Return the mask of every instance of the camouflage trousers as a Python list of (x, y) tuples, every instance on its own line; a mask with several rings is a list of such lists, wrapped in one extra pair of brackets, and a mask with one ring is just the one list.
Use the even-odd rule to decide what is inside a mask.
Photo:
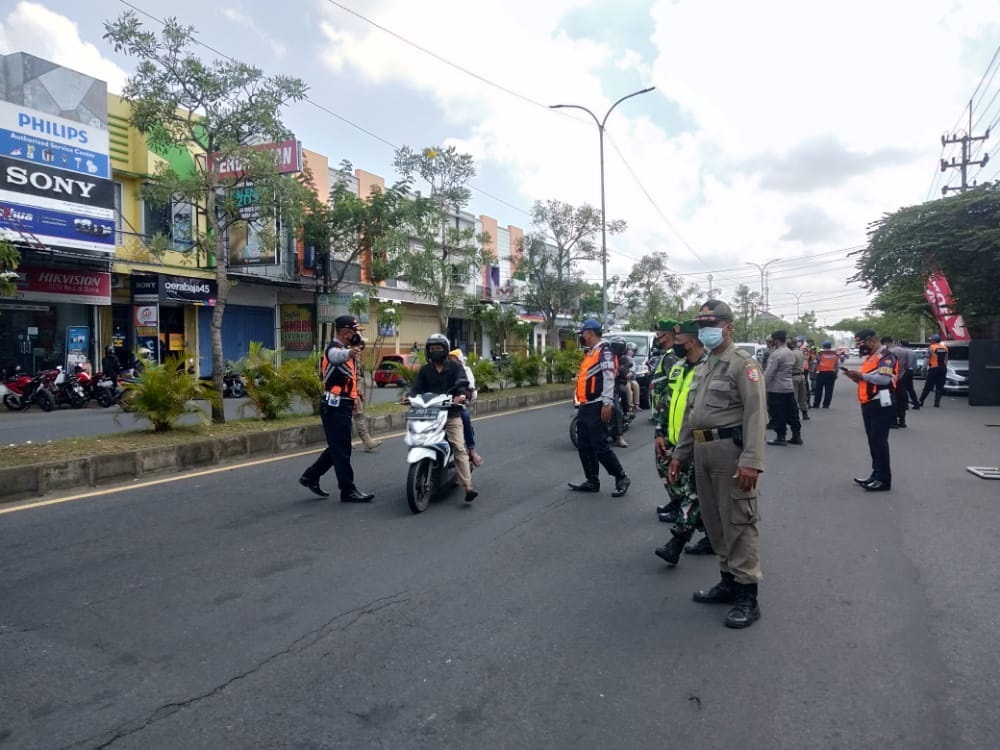
[(674, 529), (681, 532), (692, 530), (702, 530), (700, 506), (696, 489), (694, 463), (690, 461), (681, 473), (675, 483), (671, 484), (668, 477), (669, 467), (672, 455), (669, 451), (664, 457), (655, 456), (656, 468), (670, 501), (679, 507), (678, 520), (674, 525)]

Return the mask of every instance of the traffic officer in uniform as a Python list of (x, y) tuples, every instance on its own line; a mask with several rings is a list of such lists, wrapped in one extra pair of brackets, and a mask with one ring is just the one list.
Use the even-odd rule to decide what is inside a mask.
[(843, 370), (845, 375), (858, 384), (858, 396), (872, 460), (872, 472), (868, 478), (854, 478), (855, 482), (867, 491), (889, 491), (891, 487), (891, 474), (889, 444), (889, 434), (895, 415), (892, 397), (892, 389), (896, 372), (896, 358), (886, 346), (882, 345), (873, 330), (865, 329), (855, 334), (859, 352), (864, 359), (859, 370)]
[(586, 319), (577, 331), (585, 351), (576, 380), (576, 400), (578, 404), (577, 435), (578, 452), (585, 476), (583, 483), (568, 483), (571, 489), (582, 492), (600, 492), (599, 465), (603, 466), (616, 480), (612, 497), (624, 497), (629, 487), (630, 481), (616, 455), (607, 442), (607, 428), (614, 415), (616, 359), (609, 345), (601, 339), (602, 331), (600, 323), (594, 319)]
[(670, 460), (678, 441), (696, 368), (708, 357), (698, 337), (698, 324), (693, 320), (677, 324), (675, 342), (673, 346), (674, 354), (681, 359), (671, 367), (667, 377), (668, 391), (656, 421), (654, 446), (657, 472), (662, 479), (670, 501), (668, 505), (674, 513), (675, 524), (671, 529), (671, 537), (663, 546), (656, 549), (655, 554), (672, 566), (677, 564), (682, 550), (698, 528), (703, 529), (696, 490), (693, 462), (688, 462), (676, 483), (668, 482)]
[(335, 319), (335, 334), (322, 359), (321, 370), (325, 392), (319, 411), (328, 446), (299, 478), (299, 483), (321, 497), (329, 497), (329, 493), (321, 488), (319, 480), (332, 466), (336, 474), (342, 502), (358, 503), (371, 501), (375, 495), (360, 491), (355, 484), (351, 461), (353, 416), (358, 395), (358, 375), (363, 342), (360, 325), (354, 316), (344, 315)]
[[(668, 376), (674, 364), (678, 361), (673, 349), (675, 341), (675, 329), (679, 322), (671, 319), (663, 319), (658, 321), (655, 327), (656, 348), (662, 351), (650, 377), (650, 404), (654, 424), (660, 424), (664, 416), (664, 410), (670, 394)], [(659, 520), (673, 524), (677, 519), (678, 506), (670, 502), (656, 507)], [(670, 459), (665, 462), (656, 459), (657, 472), (666, 487), (668, 483), (666, 471)], [(654, 457), (658, 456), (654, 447)]]
[(945, 385), (947, 372), (948, 350), (946, 346), (942, 344), (940, 335), (935, 334), (930, 337), (930, 344), (928, 350), (928, 367), (925, 384), (918, 402), (922, 408), (930, 391), (934, 389), (934, 407), (939, 407)]
[(796, 403), (803, 421), (808, 421), (810, 418), (808, 414), (809, 398), (808, 375), (809, 367), (802, 347), (801, 337), (788, 341), (788, 347), (794, 354), (793, 383)]
[(757, 600), (758, 584), (762, 578), (758, 550), (758, 475), (762, 471), (765, 439), (765, 396), (763, 379), (756, 359), (732, 344), (734, 315), (726, 303), (713, 299), (705, 302), (695, 320), (699, 324), (698, 338), (709, 351), (709, 358), (697, 369), (679, 439), (669, 470), (671, 482), (678, 481), (684, 466), (694, 460), (697, 491), (703, 522), (720, 564), (721, 580), (710, 589), (694, 592), (695, 602), (732, 604), (724, 623), (730, 628), (746, 628), (761, 617)]
[(823, 342), (822, 348), (816, 356), (816, 370), (814, 380), (814, 392), (813, 409), (824, 408), (829, 408), (831, 401), (840, 360), (839, 356), (832, 348), (832, 341), (827, 340)]

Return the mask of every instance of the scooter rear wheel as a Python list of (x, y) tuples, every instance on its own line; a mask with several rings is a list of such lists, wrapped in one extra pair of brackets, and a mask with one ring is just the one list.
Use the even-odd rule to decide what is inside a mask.
[(577, 430), (578, 420), (578, 416), (574, 415), (570, 422), (569, 430), (570, 434), (570, 438), (574, 448), (578, 448), (578, 437)]
[(426, 458), (409, 466), (407, 481), (407, 502), (414, 515), (425, 511), (429, 506), (433, 489), (432, 470), (432, 459)]

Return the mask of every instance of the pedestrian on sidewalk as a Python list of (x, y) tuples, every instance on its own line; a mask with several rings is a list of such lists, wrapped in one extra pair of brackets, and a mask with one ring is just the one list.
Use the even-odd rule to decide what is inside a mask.
[(889, 436), (895, 412), (893, 407), (891, 387), (895, 376), (896, 358), (886, 347), (882, 346), (875, 332), (869, 328), (854, 333), (860, 355), (864, 358), (860, 370), (843, 370), (845, 375), (857, 384), (860, 404), (872, 462), (871, 475), (866, 478), (856, 477), (854, 482), (869, 492), (890, 491), (892, 479), (890, 463)]
[(724, 623), (729, 628), (746, 628), (759, 619), (758, 585), (762, 578), (758, 549), (757, 480), (763, 466), (765, 411), (764, 383), (756, 359), (732, 343), (734, 317), (730, 307), (722, 301), (713, 299), (705, 302), (695, 319), (699, 326), (698, 338), (710, 353), (708, 359), (699, 367), (679, 438), (669, 469), (669, 481), (677, 482), (686, 463), (694, 460), (696, 486), (703, 522), (719, 561), (721, 580), (709, 590), (696, 591), (692, 596), (695, 602), (732, 604)]

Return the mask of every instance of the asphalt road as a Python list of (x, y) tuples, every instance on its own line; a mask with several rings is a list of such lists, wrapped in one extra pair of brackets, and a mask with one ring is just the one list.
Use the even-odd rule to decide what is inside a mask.
[(692, 603), (690, 593), (718, 579), (714, 560), (687, 556), (672, 570), (651, 554), (668, 533), (652, 511), (663, 496), (651, 462), (651, 429), (643, 422), (627, 435), (632, 446), (619, 452), (634, 481), (628, 496), (578, 495), (564, 485), (581, 474), (565, 429), (572, 412), (566, 404), (476, 420), (486, 464), (474, 475), (482, 497), (467, 507), (456, 491), (416, 517), (405, 508), (402, 440), (388, 440), (378, 452), (354, 457), (360, 485), (378, 494), (370, 507), (314, 499), (294, 482), (311, 455), (259, 462), (39, 507), (0, 506), (0, 748), (587, 748), (981, 750), (1000, 748), (996, 709), (1000, 702), (1000, 588), (997, 584), (1000, 483), (973, 478), (963, 467), (1000, 463), (1000, 410), (953, 405), (911, 413), (909, 431), (893, 431), (894, 491), (870, 496), (850, 482), (869, 467), (857, 406), (842, 386), (832, 406), (806, 423), (804, 447), (769, 448), (763, 486), (761, 621), (744, 632), (722, 627), (725, 608)]
[[(75, 409), (64, 406), (45, 414), (35, 405), (23, 412), (14, 412), (0, 407), (0, 445), (17, 444), (29, 442), (37, 443), (69, 437), (85, 437), (131, 431), (150, 427), (149, 423), (133, 414), (122, 413), (117, 405), (104, 409), (91, 400), (86, 407)], [(254, 412), (247, 399), (225, 399), (225, 409), (227, 420), (252, 417)], [(397, 400), (406, 392), (394, 386), (382, 389), (373, 388), (370, 403), (377, 404)], [(293, 412), (307, 414), (310, 410), (305, 403), (296, 403)], [(182, 422), (195, 423), (197, 418), (185, 417)], [(210, 409), (207, 403), (202, 403), (203, 409), (207, 415)]]

